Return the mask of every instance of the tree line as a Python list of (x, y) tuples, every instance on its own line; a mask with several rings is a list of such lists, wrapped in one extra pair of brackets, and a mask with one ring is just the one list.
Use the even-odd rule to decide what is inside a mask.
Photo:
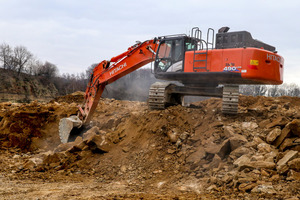
[(59, 72), (58, 67), (54, 64), (48, 61), (42, 62), (32, 54), (26, 47), (21, 45), (13, 47), (8, 44), (4, 43), (0, 45), (0, 67), (4, 69), (18, 74), (19, 77), (22, 73), (27, 74), (34, 76), (38, 76), (41, 81), (54, 84), (58, 91), (59, 95), (64, 95), (80, 90), (85, 90), (87, 82), (89, 75), (83, 72), (78, 74), (67, 73), (60, 75)]
[(43, 62), (34, 57), (34, 55), (24, 46), (19, 46), (13, 47), (5, 43), (4, 43), (0, 45), (0, 61), (2, 65), (1, 67), (5, 69), (17, 72), (18, 74), (23, 73), (24, 73), (37, 76), (44, 76), (48, 78), (52, 78), (53, 77), (58, 76), (58, 70), (57, 66), (47, 61)]
[(240, 93), (245, 94), (243, 95), (260, 96), (278, 97), (281, 96), (289, 96), (300, 97), (300, 88), (297, 84), (293, 83), (287, 84), (289, 83), (285, 83), (281, 85), (241, 85), (240, 88)]

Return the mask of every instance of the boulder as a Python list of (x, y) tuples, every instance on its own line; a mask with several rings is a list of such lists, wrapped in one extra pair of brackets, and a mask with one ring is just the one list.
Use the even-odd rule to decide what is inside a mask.
[(244, 147), (248, 148), (252, 148), (256, 149), (257, 147), (257, 145), (261, 144), (259, 143), (264, 143), (264, 142), (260, 137), (256, 136), (254, 136), (251, 142), (246, 142), (248, 143), (244, 144)]
[(243, 192), (252, 190), (257, 184), (251, 182), (249, 183), (243, 183), (239, 185), (238, 189), (241, 191), (243, 191)]
[(286, 138), (282, 143), (279, 148), (280, 151), (283, 151), (287, 148), (294, 146), (300, 145), (300, 141), (299, 138)]
[(287, 125), (290, 129), (293, 134), (294, 135), (300, 137), (300, 119), (295, 119)]
[(289, 167), (285, 164), (286, 165), (281, 165), (276, 167), (278, 173), (281, 174), (285, 174), (289, 171)]
[(300, 172), (300, 158), (295, 158), (297, 159), (294, 159), (288, 162), (288, 164), (289, 168), (295, 170), (295, 171)]
[(280, 180), (280, 175), (278, 174), (273, 175), (270, 179), (270, 181), (275, 182), (281, 181)]
[(86, 132), (84, 133), (82, 138), (84, 139), (82, 140), (89, 140), (89, 138), (93, 137), (95, 135), (100, 134), (100, 131), (98, 127), (96, 126), (93, 127)]
[(230, 144), (230, 146), (231, 150), (229, 151), (234, 151), (234, 150), (248, 142), (248, 140), (242, 135), (237, 134), (233, 135), (233, 136), (229, 138)]
[(291, 146), (291, 150), (294, 150), (300, 152), (300, 145), (297, 145), (292, 147)]
[(35, 164), (32, 160), (28, 160), (24, 163), (23, 168), (26, 169), (31, 170), (32, 171), (36, 166), (36, 162)]
[(285, 138), (289, 137), (290, 133), (291, 130), (287, 127), (287, 126), (283, 128), (280, 135), (279, 135), (273, 143), (273, 145), (277, 148), (279, 147), (282, 142), (283, 142)]
[(277, 166), (285, 165), (286, 164), (291, 160), (297, 157), (298, 153), (298, 151), (295, 151), (291, 150), (289, 151), (285, 154), (283, 158), (282, 158), (277, 162)]
[(112, 143), (108, 140), (107, 140), (105, 136), (95, 135), (91, 137), (86, 141), (86, 143), (90, 148), (92, 151), (101, 153), (105, 152), (109, 152), (112, 146)]
[(220, 163), (222, 162), (222, 159), (216, 154), (215, 154), (213, 159), (211, 163), (210, 162), (209, 166), (210, 169), (217, 168), (218, 168)]
[(280, 127), (278, 127), (274, 128), (271, 132), (270, 130), (270, 133), (267, 135), (266, 140), (270, 145), (281, 133), (281, 131)]
[(216, 121), (212, 123), (211, 122), (210, 127), (214, 127), (214, 128), (218, 127), (222, 127), (223, 126), (223, 122), (221, 121)]
[(258, 143), (257, 148), (259, 153), (265, 153), (263, 154), (271, 152), (273, 149), (274, 148), (270, 147), (272, 146), (264, 142), (259, 144)]
[(276, 165), (274, 162), (260, 161), (253, 161), (249, 164), (255, 168), (264, 169), (274, 169)]
[(251, 193), (262, 193), (271, 194), (275, 194), (276, 192), (276, 191), (272, 185), (258, 185), (254, 187), (251, 191)]
[(40, 158), (34, 157), (29, 159), (24, 163), (23, 168), (31, 170), (31, 171), (39, 165), (43, 163), (43, 160)]
[(68, 152), (72, 153), (80, 151), (82, 151), (86, 145), (86, 143), (87, 142), (83, 141), (82, 142), (73, 146), (67, 150)]
[(77, 137), (76, 138), (74, 142), (70, 142), (61, 144), (54, 149), (54, 153), (65, 151), (69, 150), (74, 147), (74, 146), (80, 144), (83, 140), (81, 139), (83, 138), (79, 136)]
[(190, 135), (190, 133), (189, 133), (185, 131), (179, 135), (180, 140), (185, 141)]
[(244, 147), (245, 146), (241, 146), (237, 148), (230, 153), (230, 157), (235, 160), (243, 155), (248, 154), (252, 154), (252, 149)]
[(231, 126), (224, 126), (224, 135), (227, 139), (228, 138), (232, 136), (235, 135), (235, 132), (233, 127)]
[(131, 149), (127, 146), (126, 146), (122, 148), (122, 151), (125, 153), (129, 152), (130, 150)]
[(269, 123), (270, 125), (271, 120), (269, 119), (265, 119), (267, 120), (264, 120), (259, 123), (259, 127), (261, 128), (265, 128)]
[(260, 172), (261, 176), (269, 177), (270, 175), (266, 170), (262, 169), (260, 169)]
[(287, 179), (288, 180), (289, 180), (292, 181), (290, 180), (300, 181), (300, 172), (297, 172), (293, 170), (289, 170), (288, 174), (286, 175), (288, 176)]
[(264, 161), (265, 159), (263, 155), (259, 154), (260, 155), (254, 155), (251, 157), (251, 161)]
[(64, 156), (64, 154), (62, 153), (54, 153), (52, 154), (51, 154), (45, 157), (42, 164), (45, 165), (50, 165), (52, 163), (60, 163)]
[(243, 122), (242, 125), (242, 129), (247, 130), (252, 130), (258, 127), (257, 123), (253, 122)]
[(172, 154), (176, 152), (177, 151), (173, 149), (169, 149), (168, 148), (167, 153)]
[(219, 149), (217, 153), (220, 158), (223, 159), (228, 155), (229, 155), (231, 151), (230, 140), (228, 139), (224, 141), (223, 142), (219, 147)]
[[(219, 152), (220, 150), (220, 145), (218, 144), (212, 143), (214, 142), (210, 142), (206, 144), (205, 144), (204, 148), (207, 153), (211, 154), (215, 154)], [(227, 142), (230, 140), (226, 140)]]
[(281, 174), (285, 174), (289, 169), (289, 167), (287, 165), (288, 162), (297, 157), (298, 153), (298, 151), (294, 151), (292, 150), (290, 151), (289, 151), (285, 154), (283, 158), (280, 159), (277, 163), (277, 168), (276, 166), (277, 171)]
[(169, 137), (170, 142), (175, 143), (176, 143), (179, 137), (179, 134), (177, 129), (175, 128), (173, 129), (168, 131), (167, 133), (168, 139)]
[(257, 145), (264, 142), (260, 137), (256, 136), (253, 137), (253, 143), (254, 141)]
[(235, 160), (233, 164), (238, 167), (239, 167), (250, 162), (250, 157), (249, 159), (248, 155), (244, 155)]
[(280, 116), (274, 120), (270, 123), (266, 125), (266, 127), (267, 129), (278, 126), (285, 126), (288, 122), (288, 121), (285, 117), (281, 116)]
[(256, 161), (247, 161), (246, 157), (245, 160), (241, 160), (238, 162), (236, 162), (236, 161), (232, 164), (240, 166), (239, 167), (239, 170), (242, 170), (246, 168), (255, 169), (274, 169), (276, 165), (274, 162), (260, 161), (262, 160)]
[(202, 146), (198, 146), (195, 152), (194, 152), (187, 157), (186, 160), (187, 163), (197, 163), (206, 156), (206, 153), (203, 147)]
[(221, 181), (226, 184), (227, 184), (233, 180), (233, 176), (231, 174), (227, 173), (222, 177)]
[(279, 150), (275, 149), (274, 150), (264, 155), (264, 160), (270, 162), (274, 162), (275, 159), (278, 155), (278, 151)]

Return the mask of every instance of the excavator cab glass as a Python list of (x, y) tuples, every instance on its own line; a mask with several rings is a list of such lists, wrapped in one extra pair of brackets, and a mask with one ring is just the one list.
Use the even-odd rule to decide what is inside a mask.
[(182, 72), (184, 67), (184, 59), (185, 51), (193, 51), (200, 45), (197, 45), (199, 42), (196, 38), (184, 36), (180, 36), (182, 37), (169, 37), (163, 39), (160, 43), (158, 48), (154, 65), (156, 74), (157, 73), (164, 72)]
[(168, 38), (163, 40), (162, 40), (159, 45), (157, 52), (154, 67), (155, 65), (155, 71), (158, 72), (171, 72), (182, 71), (183, 69), (184, 48), (183, 41), (185, 40), (182, 38)]

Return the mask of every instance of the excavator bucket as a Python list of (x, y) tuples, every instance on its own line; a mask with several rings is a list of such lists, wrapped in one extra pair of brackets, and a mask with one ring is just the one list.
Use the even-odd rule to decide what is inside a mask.
[(69, 139), (71, 131), (74, 129), (72, 128), (80, 128), (82, 125), (82, 121), (76, 116), (74, 115), (67, 118), (63, 118), (60, 120), (59, 127), (59, 133), (60, 139), (62, 143), (67, 143)]

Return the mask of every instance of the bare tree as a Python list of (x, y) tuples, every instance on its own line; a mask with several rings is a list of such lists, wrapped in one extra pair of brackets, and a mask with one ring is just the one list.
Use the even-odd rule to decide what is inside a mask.
[(286, 95), (290, 96), (296, 96), (296, 97), (300, 96), (300, 87), (294, 83), (293, 83), (291, 84), (290, 85), (289, 90), (289, 94)]
[(41, 65), (37, 65), (37, 75), (42, 76), (44, 76), (50, 79), (51, 78), (56, 77), (58, 74), (58, 70), (57, 66), (47, 61), (45, 63)]
[(12, 70), (14, 66), (12, 61), (13, 59), (12, 60), (13, 54), (12, 56), (12, 51), (11, 47), (7, 44), (3, 43), (5, 44), (0, 45), (0, 61), (2, 61), (3, 67), (4, 69), (8, 69)]
[(24, 68), (25, 73), (32, 75), (37, 75), (37, 71), (38, 67), (39, 66), (43, 64), (37, 59), (33, 57), (33, 58), (30, 59), (26, 65), (25, 70)]
[(268, 90), (267, 86), (263, 85), (241, 85), (240, 88), (240, 92), (245, 95), (262, 96), (266, 96), (268, 91)]
[(265, 96), (267, 92), (267, 87), (264, 85), (255, 85), (254, 88), (254, 96)]
[(19, 75), (20, 73), (20, 72), (24, 71), (25, 66), (30, 60), (33, 56), (31, 52), (28, 51), (26, 47), (22, 46), (18, 46), (14, 48), (13, 55), (13, 60), (14, 66)]

